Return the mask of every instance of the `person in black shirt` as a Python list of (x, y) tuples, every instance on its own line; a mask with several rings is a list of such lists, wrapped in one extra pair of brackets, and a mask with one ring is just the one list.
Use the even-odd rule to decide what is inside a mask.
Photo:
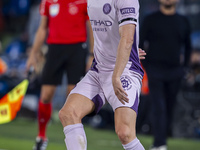
[(144, 18), (143, 23), (140, 30), (140, 47), (145, 50), (147, 54), (146, 59), (142, 61), (144, 67), (148, 75), (150, 95), (152, 103), (153, 118), (152, 123), (153, 134), (154, 138), (154, 142), (151, 150), (167, 150), (167, 136), (169, 132), (171, 127), (172, 111), (174, 107), (176, 101), (176, 97), (178, 92), (180, 88), (182, 78), (184, 75), (184, 68), (188, 65), (190, 58), (191, 49), (190, 34), (190, 27), (189, 22), (186, 17), (181, 15), (176, 12), (176, 5), (178, 2), (178, 0), (158, 0), (160, 4), (160, 10), (149, 15)]

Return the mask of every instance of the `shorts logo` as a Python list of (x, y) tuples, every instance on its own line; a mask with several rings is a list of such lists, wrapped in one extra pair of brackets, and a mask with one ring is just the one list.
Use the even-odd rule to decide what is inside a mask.
[(103, 7), (103, 11), (106, 15), (110, 13), (111, 9), (111, 5), (108, 3), (106, 3)]
[(59, 11), (60, 7), (59, 9), (59, 4), (52, 4), (50, 7), (49, 12), (52, 17), (56, 17), (54, 16), (58, 15)]
[(135, 8), (131, 7), (126, 7), (128, 8), (124, 8), (120, 9), (120, 11), (122, 15), (125, 14), (135, 13)]
[(132, 83), (130, 77), (126, 76), (121, 76), (120, 81), (121, 79), (122, 86), (124, 90), (128, 90), (131, 89), (132, 85)]

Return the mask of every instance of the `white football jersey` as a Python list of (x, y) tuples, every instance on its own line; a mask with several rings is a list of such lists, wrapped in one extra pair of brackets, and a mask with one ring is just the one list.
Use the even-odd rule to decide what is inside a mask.
[(134, 37), (134, 41), (131, 52), (129, 60), (126, 66), (131, 70), (132, 70), (138, 74), (138, 73), (143, 76), (143, 71), (140, 64), (138, 48), (139, 40), (139, 25), (138, 21), (139, 13), (139, 4), (138, 0), (88, 0), (87, 8), (90, 21), (92, 26), (94, 38), (94, 52), (96, 68), (107, 71), (112, 71), (114, 68), (116, 60), (117, 50), (120, 38), (119, 31), (119, 27), (128, 24), (136, 24), (136, 29)]

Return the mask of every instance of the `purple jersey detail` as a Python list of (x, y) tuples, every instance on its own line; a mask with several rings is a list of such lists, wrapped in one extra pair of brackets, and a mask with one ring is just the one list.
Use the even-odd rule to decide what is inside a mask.
[(105, 14), (109, 14), (111, 10), (111, 5), (108, 3), (106, 3), (103, 7), (103, 11)]
[(94, 58), (90, 69), (90, 70), (95, 71), (98, 73), (98, 69), (96, 67), (97, 63), (95, 59)]
[(138, 108), (139, 102), (138, 93), (136, 93), (135, 101), (132, 107), (131, 107), (137, 114), (138, 112)]
[(134, 40), (134, 44), (133, 42), (132, 49), (130, 55), (129, 61), (133, 62), (132, 63), (131, 67), (129, 69), (138, 73), (142, 75), (143, 77), (144, 73), (144, 72), (141, 66), (140, 61), (138, 55), (138, 53), (136, 43), (136, 33), (135, 31)]
[(99, 112), (103, 105), (103, 101), (100, 96), (99, 94), (97, 95), (93, 98), (92, 99), (93, 103), (94, 101), (95, 107), (94, 113), (97, 114)]
[(135, 13), (135, 8), (133, 7), (126, 7), (128, 8), (124, 8), (120, 9), (121, 14), (124, 14)]
[(122, 86), (124, 90), (128, 90), (132, 88), (132, 84), (131, 79), (129, 76), (122, 75), (120, 78), (122, 85)]

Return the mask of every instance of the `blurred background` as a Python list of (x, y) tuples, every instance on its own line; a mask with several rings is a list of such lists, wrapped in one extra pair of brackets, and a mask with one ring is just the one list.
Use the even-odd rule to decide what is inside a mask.
[[(34, 36), (40, 21), (39, 6), (41, 0), (0, 0), (0, 98), (2, 97), (25, 78), (25, 66), (29, 50), (33, 42)], [(187, 74), (182, 82), (181, 89), (178, 95), (178, 102), (175, 110), (172, 131), (170, 134), (171, 137), (190, 138), (195, 139), (200, 139), (200, 0), (180, 0), (178, 7), (178, 12), (187, 16), (190, 22), (192, 32), (191, 36), (192, 46), (191, 64)], [(37, 72), (31, 79), (29, 87), (18, 116), (35, 120), (37, 119), (37, 111), (38, 100), (40, 93), (40, 74), (43, 64), (43, 63), (38, 64), (41, 69), (37, 70)], [(137, 132), (141, 134), (151, 135), (151, 127), (150, 123), (151, 117), (151, 111), (148, 106), (152, 103), (151, 102), (148, 97), (148, 92), (142, 93), (138, 117), (137, 128)], [(88, 118), (84, 118), (84, 123), (94, 128), (107, 129), (113, 129), (113, 113), (111, 107), (106, 104), (96, 117)], [(58, 112), (64, 103), (66, 98), (66, 89), (67, 79), (63, 77), (63, 81), (62, 85), (58, 86), (53, 103), (54, 115), (53, 113), (52, 121), (58, 122)], [(158, 4), (157, 0), (140, 0), (140, 23), (146, 15), (158, 9)], [(41, 51), (41, 62), (45, 61), (44, 56), (47, 50), (45, 43)]]

